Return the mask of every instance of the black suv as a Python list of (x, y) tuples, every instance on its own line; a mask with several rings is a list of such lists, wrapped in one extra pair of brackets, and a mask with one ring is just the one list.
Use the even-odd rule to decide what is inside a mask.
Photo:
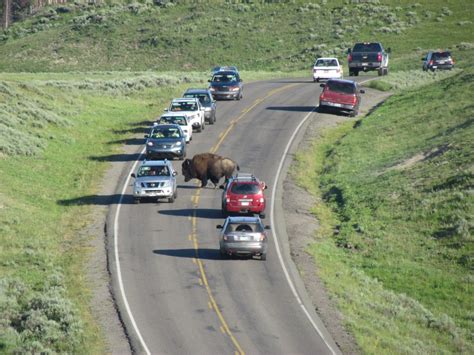
[(443, 69), (451, 70), (454, 66), (454, 60), (451, 55), (450, 51), (430, 51), (426, 56), (422, 58), (423, 62), (422, 68), (424, 72), (429, 70), (433, 71)]
[(352, 49), (348, 48), (348, 56), (349, 76), (358, 76), (360, 71), (377, 71), (379, 76), (386, 75), (388, 74), (389, 55), (391, 49), (384, 50), (382, 43), (372, 42), (373, 43), (365, 42), (363, 43), (356, 43)]
[(243, 84), (238, 72), (232, 71), (219, 71), (213, 75), (212, 79), (209, 80), (210, 84), (209, 89), (215, 99), (223, 98), (239, 100), (243, 97)]
[(217, 108), (216, 103), (209, 89), (187, 89), (183, 96), (185, 98), (198, 98), (205, 111), (205, 120), (210, 124), (214, 124), (216, 121), (216, 110)]

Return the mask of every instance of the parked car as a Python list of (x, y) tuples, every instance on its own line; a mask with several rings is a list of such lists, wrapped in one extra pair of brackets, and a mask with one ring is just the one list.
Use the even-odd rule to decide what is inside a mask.
[(266, 230), (270, 229), (270, 227), (264, 225), (258, 216), (252, 217), (227, 217), (223, 225), (217, 225), (216, 227), (222, 230), (219, 237), (220, 251), (221, 256), (233, 255), (242, 256), (260, 256), (260, 260), (266, 260), (267, 250), (267, 239)]
[(146, 160), (157, 159), (172, 158), (177, 157), (182, 160), (186, 157), (186, 142), (184, 133), (179, 125), (161, 124), (157, 124), (151, 128), (150, 133), (145, 135), (146, 141)]
[(217, 106), (212, 94), (209, 89), (188, 89), (183, 95), (183, 97), (188, 98), (195, 98), (199, 99), (200, 103), (204, 108), (204, 116), (206, 121), (210, 124), (214, 124), (216, 120), (216, 114)]
[(450, 52), (448, 51), (430, 51), (426, 56), (422, 58), (423, 62), (422, 70), (426, 71), (431, 70), (431, 71), (440, 70), (450, 70), (454, 68), (455, 63)]
[(242, 214), (259, 214), (261, 218), (265, 218), (266, 199), (263, 191), (267, 188), (266, 184), (258, 179), (252, 174), (248, 174), (238, 173), (235, 177), (231, 177), (227, 182), (223, 188), (222, 201), (222, 211), (225, 216), (233, 213)]
[(183, 114), (178, 112), (169, 112), (157, 118), (159, 119), (154, 124), (154, 126), (158, 124), (175, 124), (180, 126), (185, 136), (186, 143), (188, 143), (192, 140), (192, 136), (193, 130), (191, 122), (188, 117), (187, 113)]
[(199, 99), (193, 98), (176, 98), (172, 100), (168, 109), (165, 109), (166, 112), (178, 112), (182, 114), (186, 113), (191, 122), (193, 128), (200, 132), (205, 128), (205, 116), (204, 109), (200, 103)]
[(213, 75), (212, 79), (209, 80), (210, 84), (209, 89), (215, 99), (231, 99), (240, 100), (243, 95), (243, 87), (242, 80), (237, 72), (233, 71), (219, 71)]
[(360, 93), (365, 93), (365, 90), (359, 90), (358, 85), (355, 81), (338, 79), (330, 79), (324, 84), (320, 84), (323, 90), (319, 98), (319, 111), (322, 112), (326, 110), (333, 109), (340, 111), (349, 111), (351, 116), (353, 117), (357, 116), (359, 109), (361, 100)]
[(174, 202), (177, 196), (177, 188), (176, 177), (177, 173), (174, 169), (170, 161), (166, 160), (159, 160), (157, 161), (145, 161), (141, 164), (136, 173), (132, 173), (131, 176), (135, 179), (133, 187), (133, 195), (135, 203), (139, 203), (144, 199), (148, 199), (152, 198), (156, 199), (167, 198), (170, 203)]
[(389, 54), (391, 51), (390, 47), (385, 51), (381, 43), (366, 43), (356, 43), (352, 49), (348, 48), (348, 56), (349, 76), (358, 76), (360, 71), (377, 71), (379, 76), (388, 75)]
[(330, 79), (332, 78), (341, 79), (343, 75), (343, 70), (337, 58), (318, 58), (315, 62), (313, 66), (313, 74), (312, 72), (314, 82), (318, 82), (323, 79)]

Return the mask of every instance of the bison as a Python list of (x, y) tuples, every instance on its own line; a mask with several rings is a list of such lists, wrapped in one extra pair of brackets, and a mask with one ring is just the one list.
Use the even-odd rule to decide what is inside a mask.
[(208, 153), (204, 153), (200, 154), (196, 154), (192, 159), (185, 159), (182, 164), (182, 173), (185, 178), (185, 183), (194, 178), (201, 180), (201, 187), (205, 187), (210, 179), (216, 188), (220, 180), (224, 175), (227, 180), (231, 177), (235, 169), (240, 170), (239, 166), (232, 159), (220, 156), (216, 154)]

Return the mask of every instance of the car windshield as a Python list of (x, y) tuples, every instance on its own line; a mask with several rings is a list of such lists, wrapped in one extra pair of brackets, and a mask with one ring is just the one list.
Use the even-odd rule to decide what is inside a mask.
[(210, 97), (206, 94), (186, 94), (185, 97), (196, 98), (198, 98), (201, 103), (203, 104), (207, 104), (211, 102), (211, 101)]
[(138, 177), (149, 176), (170, 176), (171, 174), (170, 170), (167, 166), (163, 165), (163, 166), (141, 166), (137, 174)]
[(356, 43), (354, 47), (353, 52), (381, 52), (382, 50), (381, 45), (378, 43)]
[(237, 81), (236, 75), (234, 74), (217, 74), (213, 76), (212, 81), (220, 83), (233, 82)]
[(170, 109), (170, 111), (174, 112), (185, 111), (194, 111), (198, 110), (198, 106), (197, 106), (196, 102), (172, 102)]
[(315, 65), (317, 67), (331, 67), (338, 66), (337, 61), (334, 59), (318, 59)]
[(329, 81), (325, 84), (329, 91), (330, 91), (348, 94), (353, 94), (357, 91), (355, 87), (352, 83), (348, 83), (336, 81)]
[(264, 230), (261, 224), (259, 223), (253, 222), (245, 222), (243, 223), (229, 223), (226, 228), (224, 232), (224, 233), (239, 232), (262, 233)]
[(432, 56), (432, 59), (435, 60), (444, 60), (449, 59), (451, 55), (450, 52), (434, 52)]
[(164, 124), (177, 124), (183, 126), (187, 125), (186, 120), (187, 119), (183, 116), (175, 116), (171, 117), (161, 117), (159, 123)]
[(259, 185), (252, 183), (234, 183), (231, 187), (231, 192), (235, 194), (255, 194), (260, 193), (261, 190)]
[(163, 126), (163, 128), (153, 129), (151, 134), (150, 137), (153, 138), (157, 139), (162, 138), (182, 138), (181, 133), (179, 129), (175, 127), (164, 128)]

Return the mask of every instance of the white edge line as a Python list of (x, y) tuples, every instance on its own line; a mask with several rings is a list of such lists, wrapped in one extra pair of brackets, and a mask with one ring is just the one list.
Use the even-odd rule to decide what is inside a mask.
[[(290, 288), (298, 303), (301, 308), (309, 320), (314, 329), (316, 330), (320, 337), (321, 337), (332, 354), (337, 354), (328, 342), (323, 334), (315, 322), (312, 318), (307, 309), (303, 303), (295, 287), (293, 282), (290, 277), (289, 273), (284, 262), (280, 248), (277, 235), (275, 229), (273, 231), (274, 239), (279, 260)], [(293, 133), (286, 147), (279, 164), (276, 175), (276, 178), (274, 182), (272, 192), (271, 207), (271, 211), (270, 215), (271, 225), (274, 226), (274, 209), (276, 190), (282, 168), (290, 147), (294, 140), (301, 127), (307, 120), (315, 111), (314, 109), (310, 112), (309, 112), (299, 124)]]
[[(130, 175), (128, 174), (120, 195), (114, 220), (114, 250), (118, 281), (121, 294), (128, 316), (137, 335), (139, 340), (147, 355), (151, 355), (150, 351), (147, 346), (142, 336), (134, 318), (127, 299), (122, 279), (118, 248), (118, 220), (121, 208), (122, 202), (125, 192), (130, 180)], [(134, 171), (145, 149), (144, 147), (139, 155), (138, 159), (134, 163), (130, 171)]]
[[(273, 230), (274, 239), (279, 260), (290, 288), (298, 303), (314, 328), (323, 340), (330, 351), (334, 354), (336, 354), (335, 350), (330, 345), (313, 319), (300, 298), (284, 262), (277, 235), (275, 230)], [(270, 215), (271, 225), (274, 226), (274, 206), (276, 198), (276, 190), (283, 165), (289, 150), (295, 138), (301, 127), (314, 112), (317, 109), (314, 109), (306, 115), (296, 128), (291, 137), (285, 149), (279, 164), (276, 175), (276, 178), (273, 185), (271, 203), (271, 210)], [(361, 84), (378, 78), (371, 78), (357, 83)]]

